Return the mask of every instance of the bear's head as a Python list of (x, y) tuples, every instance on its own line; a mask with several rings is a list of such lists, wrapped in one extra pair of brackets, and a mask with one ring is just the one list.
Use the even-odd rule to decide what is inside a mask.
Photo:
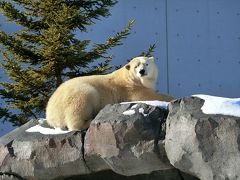
[(135, 57), (137, 58), (133, 58), (125, 67), (127, 69), (129, 76), (129, 77), (133, 82), (138, 83), (140, 82), (143, 86), (148, 88), (155, 89), (155, 86), (158, 74), (158, 71), (153, 57)]

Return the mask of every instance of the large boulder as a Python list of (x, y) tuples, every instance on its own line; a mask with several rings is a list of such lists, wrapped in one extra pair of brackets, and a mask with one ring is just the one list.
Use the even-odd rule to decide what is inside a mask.
[(166, 125), (166, 131), (165, 148), (171, 164), (178, 169), (189, 174), (191, 174), (203, 180), (235, 180), (240, 179), (240, 118), (238, 117), (223, 115), (214, 115), (204, 114), (201, 109), (204, 103), (203, 99), (196, 97), (188, 97), (172, 102), (169, 106), (169, 113)]
[[(109, 105), (104, 108), (91, 123), (88, 131), (62, 132), (63, 134), (53, 134), (60, 131), (51, 129), (44, 124), (38, 124), (38, 121), (31, 121), (3, 137), (0, 138), (0, 179), (79, 179), (88, 180), (101, 179), (132, 180), (145, 180), (150, 179), (155, 180), (159, 179), (166, 180), (183, 180), (197, 179), (177, 170), (171, 166), (167, 158), (164, 146), (165, 128), (165, 122), (168, 110), (144, 104), (128, 103), (130, 104), (123, 104)], [(54, 131), (52, 135), (47, 133)]]
[(30, 179), (51, 179), (76, 175), (81, 174), (86, 174), (90, 173), (84, 161), (82, 151), (83, 147), (82, 140), (82, 136), (81, 132), (70, 132), (65, 134), (53, 135), (44, 135), (37, 132), (33, 133), (26, 132), (26, 130), (38, 124), (38, 121), (30, 121), (30, 122), (8, 134), (0, 139), (0, 172), (4, 175), (13, 175), (13, 177), (23, 178)]
[[(104, 108), (91, 123), (86, 135), (84, 146), (85, 152), (85, 157), (88, 167), (94, 171), (97, 171), (102, 168), (107, 168), (109, 165), (114, 172), (128, 176), (139, 174), (147, 174), (153, 171), (172, 169), (172, 167), (169, 163), (165, 152), (163, 140), (164, 138), (163, 134), (160, 134), (160, 129), (162, 124), (165, 123), (165, 119), (167, 114), (167, 110), (144, 104), (116, 104), (112, 106), (110, 104)], [(100, 166), (95, 166), (98, 165), (95, 161), (101, 162)], [(163, 136), (161, 140), (161, 135)]]

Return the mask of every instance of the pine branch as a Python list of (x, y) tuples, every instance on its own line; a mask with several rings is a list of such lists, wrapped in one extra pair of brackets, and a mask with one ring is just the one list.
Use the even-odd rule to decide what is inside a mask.
[(8, 21), (12, 21), (17, 22), (15, 23), (24, 27), (26, 27), (33, 31), (37, 31), (42, 28), (47, 28), (45, 24), (44, 24), (40, 21), (35, 21), (31, 18), (29, 18), (22, 12), (21, 12), (13, 6), (10, 2), (7, 2), (3, 0), (1, 1), (0, 2), (0, 12), (2, 12), (2, 14), (8, 18)]
[(0, 107), (0, 120), (4, 121), (2, 122), (8, 121), (12, 123), (14, 127), (15, 126), (19, 126), (27, 122), (27, 120), (24, 116), (23, 114), (14, 114), (10, 112), (7, 108), (4, 108)]
[[(15, 55), (20, 57), (22, 57), (17, 59), (24, 63), (30, 63), (34, 65), (37, 62), (31, 61), (29, 61), (29, 59), (33, 59), (37, 61), (37, 60), (41, 58), (39, 55), (35, 54), (36, 53), (32, 51), (22, 44), (22, 41), (17, 40), (17, 39), (12, 36), (6, 34), (5, 32), (1, 31), (0, 32), (0, 43), (3, 44), (4, 44), (6, 50), (7, 48), (9, 52), (14, 52)], [(6, 51), (3, 51), (4, 54), (6, 54)]]
[[(153, 56), (153, 53), (156, 47), (156, 45), (154, 44), (151, 45), (150, 43), (148, 50), (146, 51), (141, 52), (140, 54), (135, 57), (140, 56), (150, 57)], [(121, 65), (115, 67), (116, 70), (121, 68), (123, 66)], [(127, 62), (130, 62), (132, 59), (133, 58), (129, 59), (128, 58)]]
[(142, 56), (149, 57), (153, 56), (153, 53), (156, 47), (156, 45), (154, 44), (150, 44), (150, 45), (147, 51), (145, 52), (143, 52), (138, 56)]
[[(12, 34), (0, 31), (0, 43), (2, 47), (3, 62), (0, 62), (2, 67), (6, 71), (9, 78), (9, 82), (0, 82), (0, 98), (5, 101), (6, 107), (0, 107), (0, 118), (10, 121), (17, 125), (21, 124), (32, 118), (36, 118), (43, 114), (45, 108), (48, 100), (51, 94), (64, 80), (81, 75), (103, 74), (109, 71), (112, 67), (110, 63), (112, 58), (107, 52), (114, 47), (122, 44), (122, 40), (128, 36), (134, 21), (130, 21), (128, 25), (121, 31), (108, 39), (103, 44), (95, 44), (88, 40), (81, 40), (76, 38), (76, 30), (85, 31), (88, 26), (94, 24), (97, 20), (110, 15), (109, 8), (117, 2), (114, 0), (100, 0), (96, 1), (92, 0), (41, 0), (37, 1), (27, 0), (2, 0), (0, 3), (0, 10), (7, 19), (14, 22), (22, 27), (20, 32)], [(92, 48), (91, 44), (94, 44)]]
[(112, 37), (108, 38), (106, 42), (103, 44), (94, 44), (94, 46), (91, 52), (89, 52), (89, 59), (95, 59), (103, 57), (103, 55), (107, 53), (107, 50), (111, 49), (113, 47), (120, 45), (122, 45), (121, 40), (127, 37), (130, 33), (131, 28), (133, 27), (134, 21), (135, 20), (130, 20), (127, 25), (122, 31), (118, 32)]

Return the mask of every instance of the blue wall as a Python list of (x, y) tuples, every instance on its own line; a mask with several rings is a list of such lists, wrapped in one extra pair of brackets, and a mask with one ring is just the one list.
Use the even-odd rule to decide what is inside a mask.
[(114, 63), (125, 63), (128, 58), (139, 54), (139, 52), (147, 48), (149, 44), (156, 43), (157, 47), (154, 54), (159, 68), (159, 78), (157, 87), (161, 92), (168, 93), (176, 97), (180, 97), (200, 93), (230, 97), (240, 97), (240, 5), (240, 0), (147, 0), (120, 0), (118, 4), (112, 9), (112, 16), (100, 22), (90, 28), (88, 34), (82, 34), (81, 36), (101, 42), (110, 35), (119, 30), (126, 24), (129, 19), (135, 19), (136, 22), (131, 35), (124, 41), (124, 45), (111, 51), (115, 56)]
[[(157, 87), (161, 92), (168, 93), (176, 97), (180, 97), (198, 93), (202, 93), (230, 97), (239, 97), (240, 95), (240, 32), (240, 0), (147, 0), (119, 0), (119, 3), (114, 6), (111, 10), (112, 16), (102, 19), (88, 29), (88, 33), (79, 33), (78, 36), (82, 38), (90, 39), (96, 42), (102, 42), (125, 26), (129, 20), (134, 19), (135, 23), (134, 27), (130, 36), (124, 40), (124, 45), (116, 48), (111, 51), (114, 56), (113, 64), (124, 64), (128, 58), (138, 55), (142, 51), (147, 49), (149, 45), (155, 43), (157, 47), (154, 54), (159, 70), (159, 78)], [(10, 32), (17, 28), (8, 23), (2, 25), (0, 28)], [(3, 18), (0, 15), (0, 22)]]
[[(157, 89), (164, 93), (168, 93), (176, 97), (180, 97), (200, 93), (229, 97), (240, 97), (240, 0), (132, 0), (119, 0), (119, 3), (114, 6), (111, 10), (112, 16), (108, 17), (96, 22), (94, 26), (89, 27), (88, 33), (79, 33), (78, 37), (89, 39), (99, 43), (104, 41), (111, 35), (119, 31), (127, 24), (128, 20), (135, 19), (135, 24), (131, 34), (128, 38), (123, 41), (124, 45), (118, 47), (110, 51), (114, 56), (113, 64), (124, 64), (128, 59), (137, 55), (148, 48), (150, 44), (156, 43), (156, 47), (154, 54), (158, 67), (159, 73)], [(13, 24), (3, 24), (0, 28), (10, 32), (17, 29)], [(0, 16), (0, 22), (4, 18)], [(1, 71), (1, 77), (5, 76)]]
[(186, 0), (182, 1), (174, 0), (169, 0), (167, 4), (168, 53), (169, 75), (169, 83), (170, 93), (171, 93), (177, 96), (184, 96), (197, 93), (205, 93), (215, 95), (231, 97), (240, 97), (240, 28), (240, 1), (236, 0), (203, 0), (199, 1), (195, 0)]

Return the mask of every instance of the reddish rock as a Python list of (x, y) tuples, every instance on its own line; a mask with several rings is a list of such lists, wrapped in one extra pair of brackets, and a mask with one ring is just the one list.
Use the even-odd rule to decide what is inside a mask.
[[(146, 174), (158, 170), (172, 169), (172, 167), (167, 160), (162, 141), (160, 141), (160, 132), (161, 124), (165, 122), (166, 110), (144, 104), (139, 104), (135, 107), (134, 104), (126, 104), (124, 105), (116, 104), (112, 106), (105, 107), (92, 122), (85, 138), (85, 143), (84, 147), (85, 151), (85, 158), (89, 168), (97, 172), (100, 168), (92, 165), (91, 161), (102, 159), (105, 168), (110, 168), (117, 173), (129, 176), (139, 174)], [(125, 112), (132, 112), (130, 113), (123, 113)], [(144, 108), (144, 114), (142, 111)], [(128, 114), (130, 115), (123, 115)]]

